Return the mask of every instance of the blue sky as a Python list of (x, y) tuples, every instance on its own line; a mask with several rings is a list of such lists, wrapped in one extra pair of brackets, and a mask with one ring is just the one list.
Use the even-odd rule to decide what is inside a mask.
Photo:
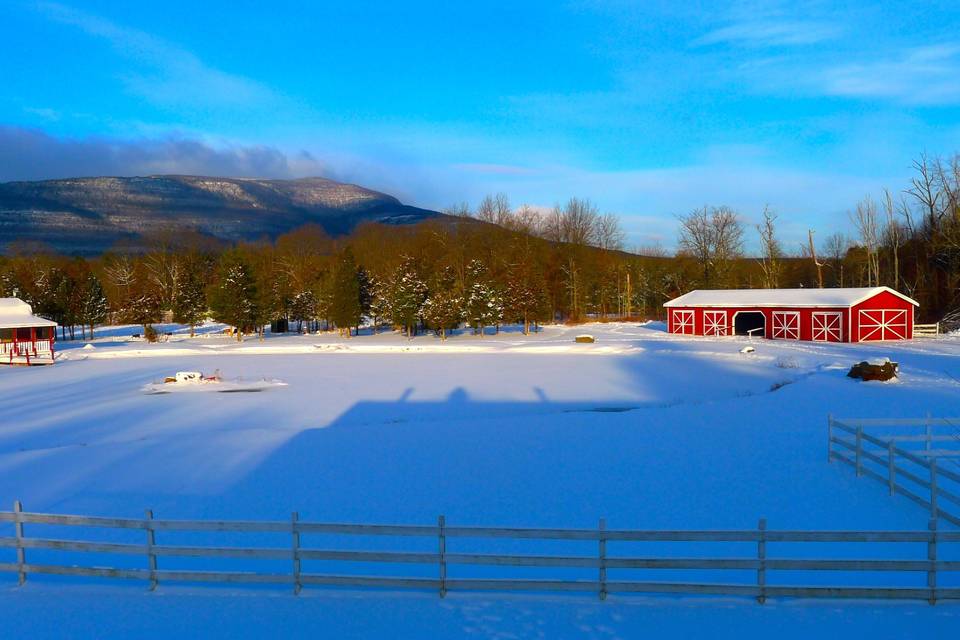
[(707, 203), (734, 206), (753, 222), (767, 203), (780, 213), (782, 233), (792, 247), (814, 226), (820, 237), (849, 227), (846, 212), (865, 194), (906, 187), (912, 160), (922, 152), (949, 156), (960, 150), (960, 2), (689, 3), (685, 2), (222, 2), (112, 2), (56, 3), (0, 0), (0, 180), (86, 175), (179, 172), (283, 177), (323, 175), (385, 190), (411, 203), (436, 209), (464, 199), (475, 204), (486, 192), (505, 191), (513, 202), (548, 206), (574, 195), (591, 198), (604, 210), (621, 214), (632, 244), (675, 243), (675, 215)]

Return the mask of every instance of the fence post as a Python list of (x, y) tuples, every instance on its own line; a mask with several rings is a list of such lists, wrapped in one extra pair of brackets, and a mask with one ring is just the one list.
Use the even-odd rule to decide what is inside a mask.
[(18, 570), (18, 585), (24, 585), (27, 575), (25, 569), (25, 551), (23, 543), (24, 537), (22, 515), (22, 504), (19, 500), (15, 500), (13, 505), (15, 516), (15, 521), (16, 551)]
[(862, 476), (862, 434), (863, 430), (862, 425), (858, 425), (856, 432), (855, 464), (856, 468), (856, 474), (858, 477)]
[(937, 460), (934, 456), (929, 459), (929, 469), (930, 475), (929, 479), (930, 489), (930, 501), (931, 517), (935, 519), (939, 516), (938, 500), (937, 500), (939, 491), (938, 489)]
[(930, 412), (927, 412), (926, 417), (926, 450), (929, 451), (932, 449), (932, 429), (931, 416)]
[(896, 480), (895, 469), (895, 452), (894, 454), (895, 445), (894, 440), (889, 440), (887, 450), (888, 456), (888, 475), (889, 495), (895, 495), (895, 484)]
[(832, 440), (833, 434), (833, 419), (832, 414), (828, 414), (828, 435), (827, 442), (828, 448), (828, 463), (832, 463)]
[(445, 515), (439, 515), (438, 522), (439, 537), (438, 541), (439, 549), (439, 596), (444, 599), (447, 591), (446, 586), (447, 570), (446, 563), (445, 524)]
[(765, 518), (761, 518), (758, 524), (758, 543), (757, 547), (758, 565), (757, 576), (758, 594), (757, 599), (760, 604), (764, 604), (766, 600), (766, 528), (767, 522)]
[(606, 551), (607, 541), (605, 532), (606, 530), (606, 520), (602, 517), (599, 521), (598, 538), (599, 543), (598, 547), (599, 557), (599, 596), (601, 600), (605, 600), (607, 595), (607, 590), (606, 585), (607, 579), (606, 556)]
[(147, 547), (148, 567), (150, 574), (150, 591), (155, 591), (158, 585), (157, 570), (157, 557), (154, 551), (155, 541), (155, 530), (153, 526), (153, 511), (150, 509), (145, 509), (145, 523), (147, 542)]
[(931, 518), (928, 525), (931, 535), (928, 545), (928, 554), (929, 568), (927, 574), (927, 585), (930, 591), (928, 603), (933, 606), (936, 602), (936, 585), (937, 541), (937, 518)]
[(300, 536), (300, 532), (298, 526), (298, 512), (294, 511), (291, 515), (292, 553), (293, 585), (294, 595), (299, 595), (302, 587), (301, 580)]

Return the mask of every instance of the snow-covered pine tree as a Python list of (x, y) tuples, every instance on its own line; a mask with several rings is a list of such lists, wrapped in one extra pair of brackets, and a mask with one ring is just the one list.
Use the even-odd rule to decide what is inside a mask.
[(196, 326), (203, 323), (208, 313), (208, 307), (205, 289), (206, 285), (204, 274), (200, 272), (196, 265), (186, 265), (184, 271), (176, 281), (172, 294), (172, 309), (174, 322), (188, 325), (190, 329), (190, 337), (194, 337)]
[(415, 260), (409, 256), (403, 256), (393, 279), (391, 302), (391, 311), (394, 324), (404, 328), (408, 337), (412, 338), (415, 334), (417, 325), (421, 315), (421, 309), (428, 293), (427, 285), (419, 276)]
[(217, 321), (233, 326), (237, 332), (237, 340), (242, 341), (243, 332), (253, 329), (258, 321), (257, 290), (251, 267), (244, 257), (237, 251), (224, 253), (220, 260), (217, 282), (211, 290), (210, 305), (213, 318)]
[(446, 340), (448, 330), (456, 328), (463, 319), (463, 300), (461, 296), (448, 289), (433, 291), (423, 304), (423, 317), (427, 325), (439, 333), (442, 340)]
[(101, 281), (92, 271), (88, 275), (83, 287), (82, 308), (80, 315), (80, 320), (84, 325), (89, 327), (91, 341), (94, 337), (94, 329), (97, 324), (101, 324), (106, 320), (109, 310), (108, 302)]
[(508, 322), (522, 322), (524, 335), (528, 335), (531, 322), (539, 318), (542, 309), (546, 303), (545, 289), (546, 285), (539, 273), (523, 265), (516, 265), (509, 270), (504, 295), (504, 316)]
[(304, 321), (309, 323), (317, 318), (317, 297), (313, 290), (309, 289), (304, 289), (294, 293), (291, 299), (289, 307), (289, 315), (291, 320), (295, 320), (298, 324), (297, 329), (298, 334), (302, 332)]

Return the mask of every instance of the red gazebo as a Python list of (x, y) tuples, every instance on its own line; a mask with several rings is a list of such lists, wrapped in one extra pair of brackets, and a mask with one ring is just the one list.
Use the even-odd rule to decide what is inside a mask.
[(0, 364), (52, 364), (54, 360), (54, 347), (57, 323), (34, 315), (31, 306), (17, 298), (0, 298)]
[(669, 333), (706, 336), (755, 335), (776, 339), (834, 342), (852, 342), (911, 339), (913, 335), (914, 309), (919, 306), (916, 301), (888, 287), (865, 288), (696, 290), (665, 303)]

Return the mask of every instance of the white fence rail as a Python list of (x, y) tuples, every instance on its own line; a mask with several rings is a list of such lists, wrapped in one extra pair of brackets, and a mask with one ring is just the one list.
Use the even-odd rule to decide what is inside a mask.
[(854, 468), (857, 475), (871, 477), (887, 485), (890, 496), (900, 494), (929, 510), (930, 518), (939, 518), (960, 527), (960, 418), (876, 419), (836, 419), (831, 416), (828, 420), (828, 461), (838, 460)]
[[(15, 550), (15, 561), (0, 563), (0, 572), (16, 573), (22, 585), (30, 574), (142, 580), (152, 588), (168, 582), (283, 584), (298, 594), (304, 586), (406, 588), (436, 591), (442, 597), (449, 591), (480, 590), (596, 593), (601, 599), (612, 593), (657, 593), (744, 596), (763, 602), (769, 597), (914, 599), (930, 601), (960, 599), (960, 558), (960, 532), (940, 531), (934, 519), (924, 531), (793, 531), (768, 529), (763, 519), (754, 530), (609, 530), (602, 519), (596, 529), (573, 529), (449, 526), (442, 515), (433, 525), (340, 524), (301, 521), (295, 512), (288, 521), (157, 520), (149, 510), (143, 519), (82, 516), (24, 512), (18, 501), (11, 512), (0, 512), (0, 528), (12, 523), (13, 535), (0, 537), (0, 547)], [(203, 532), (208, 540), (238, 535), (270, 536), (288, 543), (259, 546), (221, 546), (165, 543), (157, 539), (186, 532)], [(496, 543), (578, 546), (579, 552), (533, 553), (491, 553), (487, 550), (449, 548), (481, 542)], [(88, 540), (37, 535), (47, 528), (72, 530), (79, 528), (138, 535), (142, 541)], [(105, 559), (114, 565), (70, 564), (56, 556), (79, 553)], [(892, 549), (917, 556), (876, 559), (863, 558), (863, 550)], [(324, 563), (345, 563), (365, 573), (308, 570), (307, 563), (321, 568)], [(660, 553), (612, 553), (612, 548), (635, 545), (660, 548)], [(551, 578), (516, 576), (521, 568), (563, 572)], [(340, 543), (338, 548), (308, 546), (303, 539), (315, 536)], [(376, 538), (394, 548), (358, 549), (356, 544)], [(241, 563), (243, 570), (221, 570), (217, 565), (227, 559)], [(408, 569), (396, 574), (397, 567), (419, 565), (420, 576)], [(707, 547), (726, 554), (706, 557), (699, 555)], [(707, 581), (704, 575), (730, 575), (726, 580)], [(193, 567), (175, 566), (177, 559), (201, 564)], [(419, 538), (419, 548), (411, 550), (405, 541)], [(812, 584), (795, 584), (796, 576), (806, 576)], [(876, 583), (877, 576), (894, 576), (890, 582)], [(938, 585), (939, 576), (949, 576), (947, 585)], [(273, 570), (261, 569), (264, 562), (272, 562)], [(852, 557), (841, 554), (856, 546)]]
[(936, 337), (940, 335), (940, 323), (933, 323), (931, 324), (914, 324), (913, 331), (913, 337)]

